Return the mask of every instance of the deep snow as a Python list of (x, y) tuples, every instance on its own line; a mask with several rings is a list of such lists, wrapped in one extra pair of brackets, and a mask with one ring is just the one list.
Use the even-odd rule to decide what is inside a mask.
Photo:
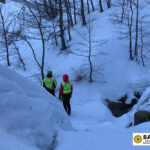
[[(144, 90), (150, 85), (144, 83), (150, 83), (149, 75), (150, 73), (149, 64), (144, 68), (134, 62), (129, 61), (128, 56), (128, 47), (126, 39), (120, 41), (118, 29), (122, 27), (114, 25), (110, 20), (114, 11), (113, 9), (109, 10), (105, 10), (104, 14), (99, 14), (98, 10), (90, 15), (94, 17), (92, 39), (98, 41), (93, 46), (93, 54), (100, 53), (102, 54), (92, 58), (94, 67), (95, 70), (100, 72), (100, 74), (94, 74), (94, 83), (87, 83), (88, 73), (88, 62), (86, 57), (78, 57), (70, 53), (64, 52), (60, 54), (58, 48), (48, 44), (45, 46), (48, 50), (46, 54), (46, 63), (45, 74), (47, 69), (52, 69), (58, 82), (57, 93), (64, 73), (68, 73), (74, 86), (74, 92), (71, 100), (72, 112), (71, 116), (68, 118), (62, 106), (61, 102), (51, 96), (42, 88), (38, 78), (30, 77), (34, 74), (38, 74), (39, 70), (27, 45), (23, 43), (20, 44), (21, 52), (27, 66), (27, 71), (25, 72), (15, 67), (10, 69), (15, 70), (25, 77), (22, 77), (11, 71), (0, 66), (0, 91), (1, 95), (0, 106), (0, 150), (14, 150), (18, 149), (23, 150), (29, 149), (34, 150), (46, 148), (51, 144), (54, 136), (56, 136), (56, 150), (113, 150), (132, 150), (148, 150), (150, 147), (136, 147), (132, 146), (132, 132), (149, 132), (150, 128), (150, 123), (143, 123), (135, 127), (126, 128), (133, 119), (133, 113), (141, 108), (140, 104), (150, 92), (148, 88), (138, 104), (130, 113), (126, 114), (119, 118), (114, 118), (104, 103), (104, 98), (109, 98), (115, 101), (119, 97), (127, 93), (131, 98), (133, 95), (133, 91), (138, 88)], [(72, 29), (72, 39), (68, 51), (77, 54), (82, 54), (87, 55), (88, 44), (80, 35), (84, 36), (85, 39), (88, 31), (79, 24)], [(74, 78), (80, 69), (84, 71), (87, 76), (87, 78), (80, 82), (74, 82)], [(34, 41), (33, 47), (36, 49), (36, 54), (40, 60), (41, 45), (38, 41)], [(96, 46), (101, 41), (105, 41), (103, 45)], [(32, 79), (35, 83), (31, 83)], [(128, 102), (130, 104), (130, 98)]]
[(39, 148), (45, 150), (49, 147), (50, 148), (55, 136), (57, 138), (57, 130), (62, 127), (64, 130), (68, 130), (72, 129), (71, 124), (62, 106), (58, 100), (47, 93), (43, 88), (39, 87), (28, 80), (12, 71), (0, 66), (0, 96), (1, 94), (0, 103), (0, 133), (1, 131), (0, 138), (0, 149), (3, 150), (9, 149), (12, 150), (16, 150), (16, 148), (20, 148), (20, 149), (24, 150), (28, 148), (33, 149), (37, 149)]

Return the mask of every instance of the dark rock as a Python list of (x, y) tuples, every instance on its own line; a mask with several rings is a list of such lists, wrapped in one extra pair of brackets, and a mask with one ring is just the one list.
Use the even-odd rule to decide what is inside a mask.
[(140, 99), (141, 95), (140, 92), (135, 91), (134, 94), (135, 97), (139, 99)]
[(0, 2), (5, 3), (6, 3), (6, 0), (0, 0)]
[(133, 125), (131, 121), (127, 126), (127, 128), (131, 127)]
[(132, 106), (135, 106), (133, 105), (137, 104), (138, 100), (135, 98), (134, 97), (131, 101)]
[(111, 111), (114, 116), (119, 117), (126, 113), (130, 111), (135, 104), (137, 103), (137, 99), (134, 98), (134, 100), (133, 98), (131, 104), (127, 104), (123, 102), (114, 102), (108, 99), (105, 99), (105, 103), (106, 102), (108, 107)]
[(127, 94), (123, 96), (117, 101), (123, 102), (121, 103), (125, 103), (128, 97)]
[(137, 125), (144, 122), (150, 121), (150, 112), (146, 111), (139, 111), (135, 113), (134, 116), (134, 125)]

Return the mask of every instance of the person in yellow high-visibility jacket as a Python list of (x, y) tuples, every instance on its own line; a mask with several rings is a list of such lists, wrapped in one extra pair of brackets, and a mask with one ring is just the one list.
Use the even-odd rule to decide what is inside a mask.
[(72, 94), (73, 90), (73, 86), (71, 82), (69, 80), (69, 76), (66, 74), (64, 74), (63, 77), (63, 82), (61, 84), (59, 92), (59, 100), (60, 98), (63, 102), (64, 109), (65, 109), (69, 116), (71, 113), (71, 108), (70, 101)]
[(50, 93), (54, 96), (55, 96), (55, 89), (57, 85), (57, 81), (52, 77), (53, 75), (52, 71), (48, 71), (47, 73), (47, 77), (43, 79), (42, 83), (42, 87), (43, 87)]

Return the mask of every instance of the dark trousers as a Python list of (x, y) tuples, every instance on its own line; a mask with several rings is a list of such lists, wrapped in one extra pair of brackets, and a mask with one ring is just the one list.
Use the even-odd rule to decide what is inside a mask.
[(68, 115), (70, 115), (71, 111), (71, 107), (70, 102), (71, 95), (63, 94), (62, 97), (64, 109), (65, 109)]
[(50, 93), (54, 96), (55, 96), (55, 93), (54, 88), (53, 90), (49, 90)]
[(54, 96), (55, 96), (55, 90), (54, 89), (50, 89), (46, 88), (47, 91)]

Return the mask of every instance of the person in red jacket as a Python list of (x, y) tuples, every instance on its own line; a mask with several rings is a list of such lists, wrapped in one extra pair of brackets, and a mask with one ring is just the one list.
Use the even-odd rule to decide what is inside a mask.
[(59, 95), (59, 100), (60, 98), (63, 102), (64, 109), (65, 109), (69, 116), (71, 113), (71, 108), (70, 101), (72, 94), (73, 90), (73, 86), (71, 82), (69, 80), (69, 76), (66, 74), (64, 74), (63, 77), (63, 81), (60, 86)]

